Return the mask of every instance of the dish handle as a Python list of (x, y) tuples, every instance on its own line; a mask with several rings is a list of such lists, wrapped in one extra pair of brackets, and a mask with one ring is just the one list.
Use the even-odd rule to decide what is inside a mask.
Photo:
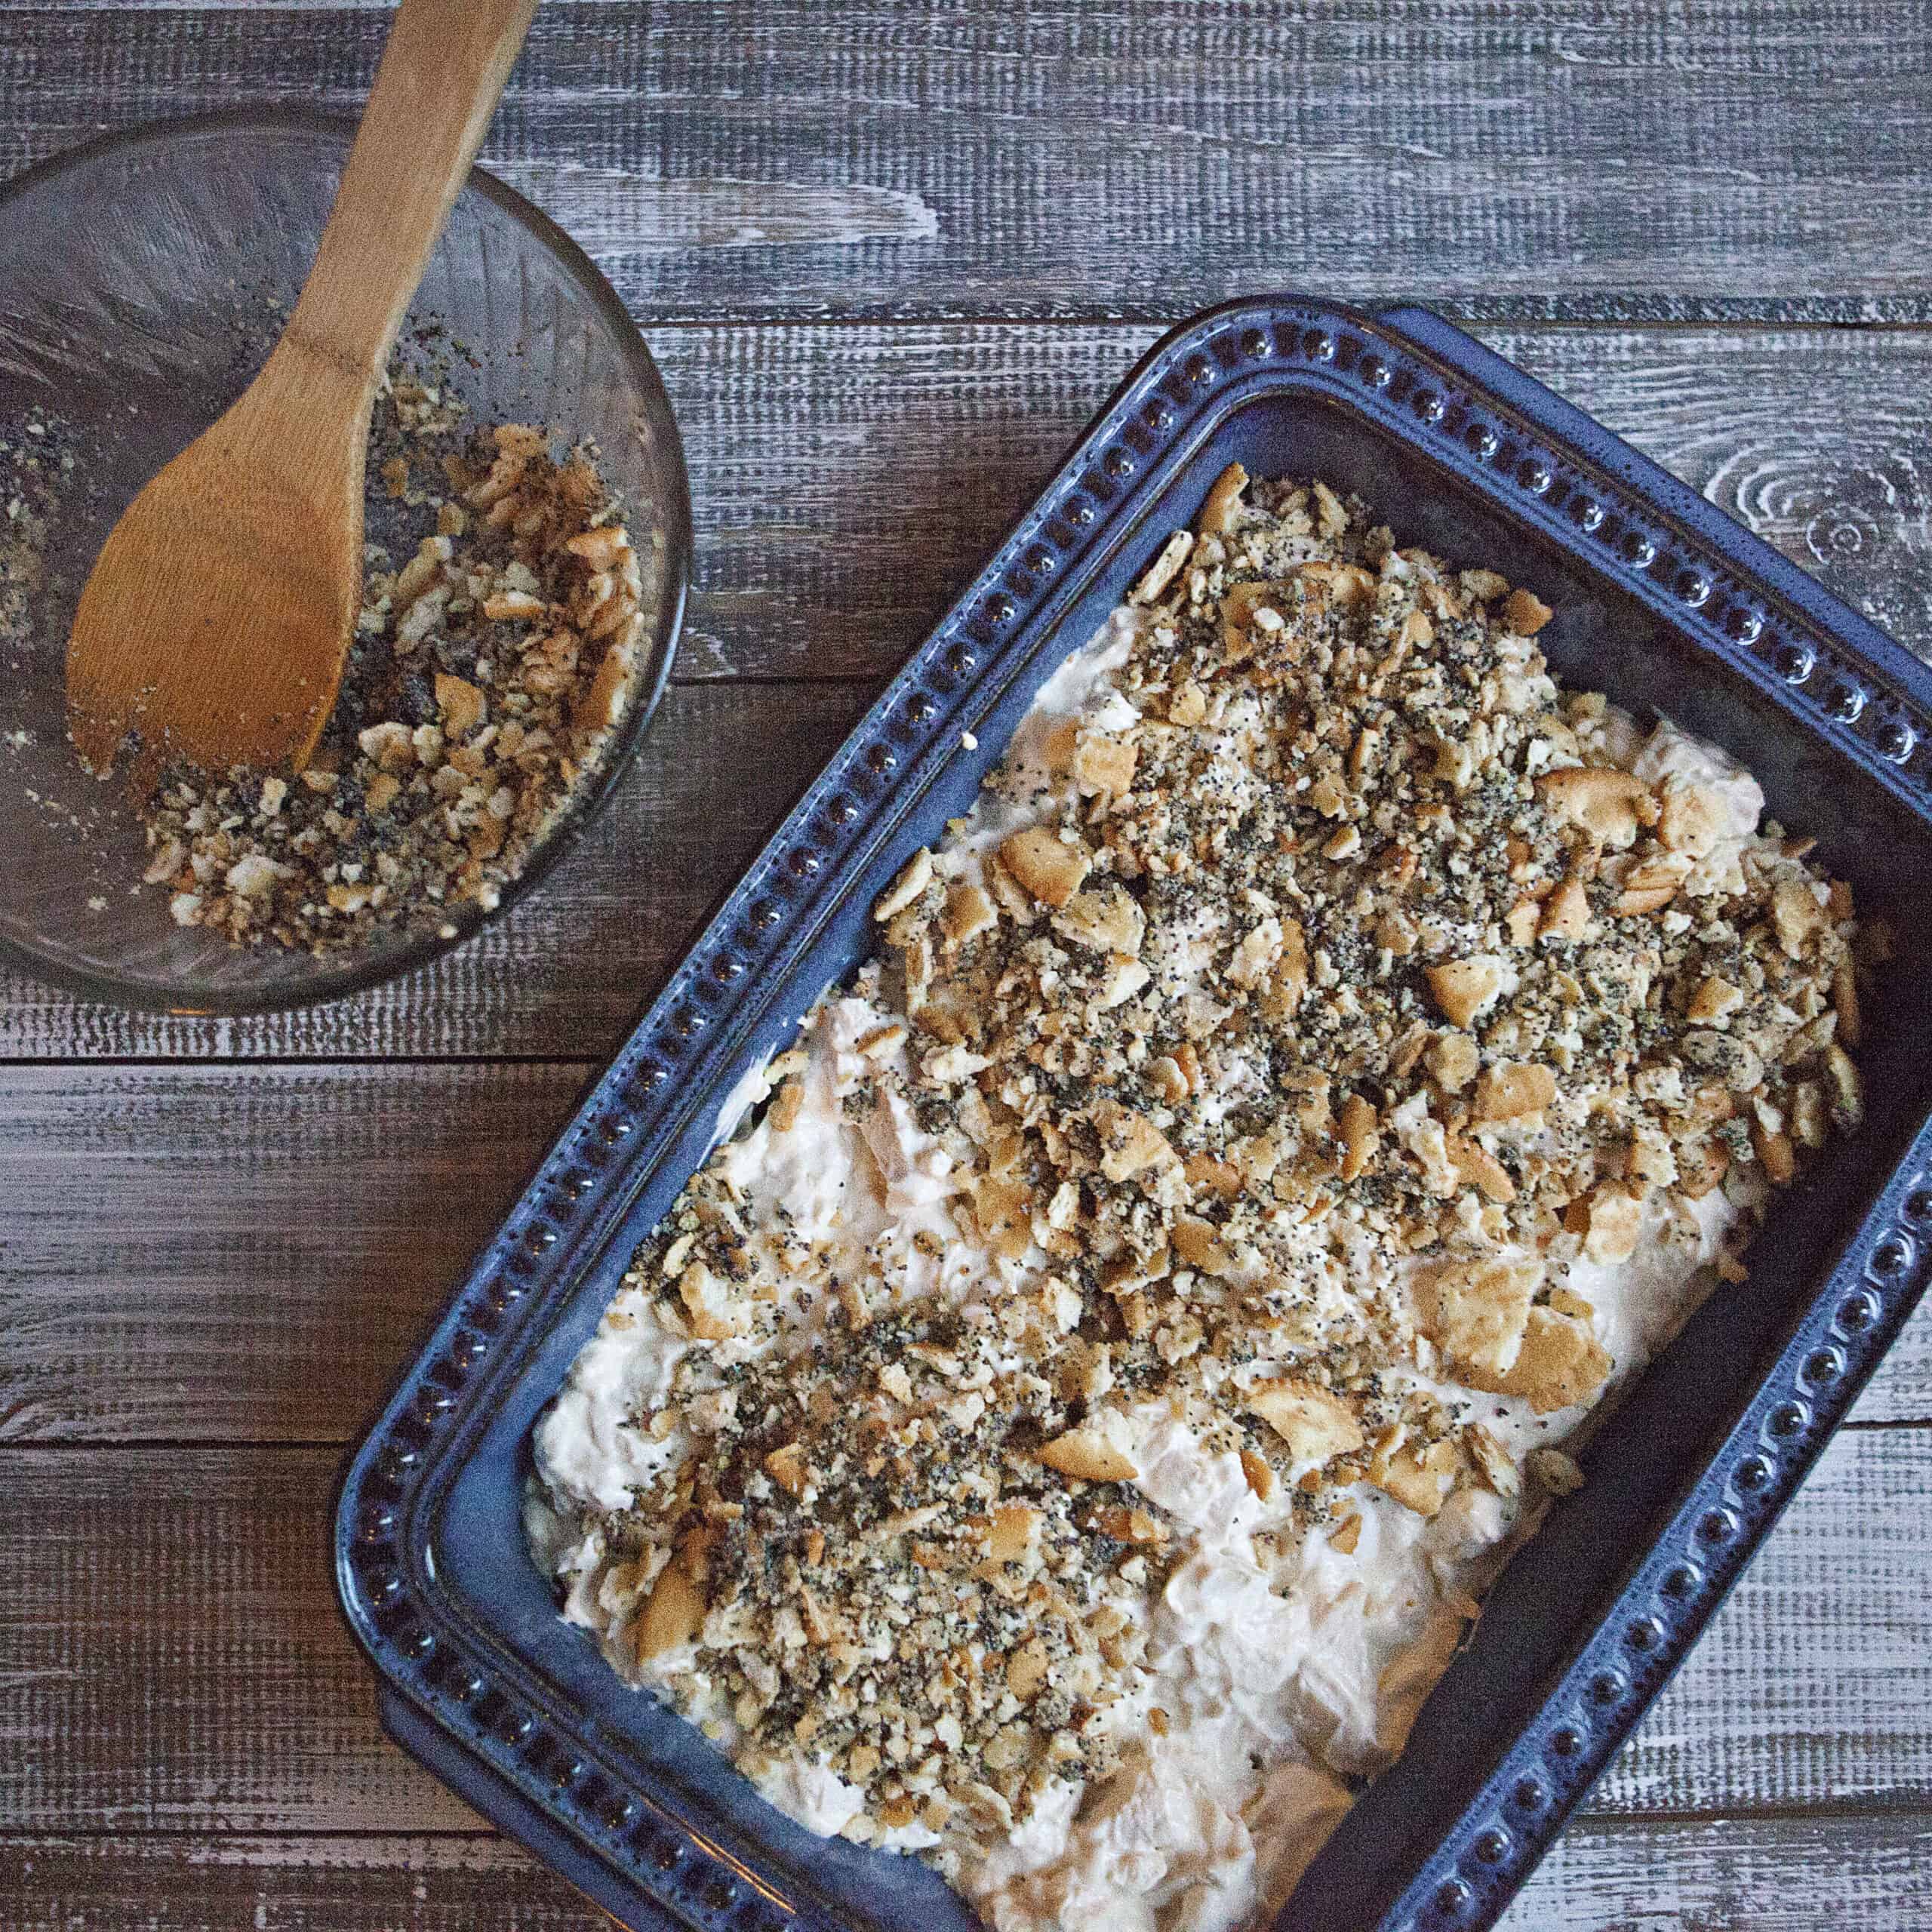
[(1861, 615), (1848, 609), (1768, 543), (1736, 523), (1713, 503), (1551, 389), (1426, 306), (1404, 303), (1373, 311), (1374, 326), (1513, 408), (1544, 435), (1568, 445), (1628, 487), (1641, 493), (1702, 543), (1713, 545), (1737, 567), (1754, 572), (1810, 623), (1838, 635), (1890, 677), (1916, 693), (1924, 682), (1924, 666)]
[(1671, 473), (1642, 458), (1632, 463), (1635, 453), (1615, 441), (1593, 418), (1435, 312), (1420, 304), (1401, 303), (1374, 310), (1377, 326), (1516, 407), (1543, 430), (1582, 447), (1589, 454), (1645, 488), (1660, 487), (1708, 509)]
[(656, 1902), (586, 1849), (582, 1841), (535, 1807), (498, 1774), (428, 1718), (411, 1701), (385, 1687), (378, 1693), (379, 1720), (389, 1737), (483, 1817), (556, 1872), (626, 1932), (691, 1932), (687, 1923), (669, 1916)]

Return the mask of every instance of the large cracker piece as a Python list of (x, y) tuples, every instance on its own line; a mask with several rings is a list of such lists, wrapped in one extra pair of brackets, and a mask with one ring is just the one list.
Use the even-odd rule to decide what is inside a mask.
[(1602, 1387), (1614, 1365), (1613, 1358), (1596, 1340), (1589, 1321), (1581, 1317), (1540, 1307), (1531, 1309), (1520, 1349), (1511, 1369), (1494, 1384), (1497, 1392), (1521, 1396), (1537, 1414), (1543, 1414), (1590, 1401)]
[(1258, 1382), (1247, 1391), (1247, 1407), (1284, 1441), (1296, 1461), (1321, 1464), (1361, 1448), (1367, 1438), (1353, 1408), (1340, 1397), (1318, 1383), (1299, 1377), (1284, 1377)]
[(1494, 1389), (1515, 1365), (1529, 1322), (1534, 1298), (1543, 1281), (1545, 1270), (1540, 1261), (1524, 1260), (1452, 1262), (1423, 1272), (1417, 1283), (1418, 1314), (1422, 1329), (1441, 1351), (1452, 1369), (1478, 1389)]

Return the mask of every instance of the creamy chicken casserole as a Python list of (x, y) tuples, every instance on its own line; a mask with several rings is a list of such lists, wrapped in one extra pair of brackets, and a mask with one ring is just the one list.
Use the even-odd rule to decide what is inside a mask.
[(1097, 637), (1048, 683), (974, 811), (913, 859), (877, 905), (878, 953), (739, 1097), (755, 1124), (720, 1146), (644, 1248), (540, 1429), (528, 1522), (539, 1558), (616, 1669), (696, 1722), (772, 1802), (817, 1831), (930, 1859), (999, 1931), (1222, 1932), (1278, 1905), (1367, 1776), (1391, 1761), (1507, 1553), (1580, 1472), (1561, 1446), (1718, 1284), (1748, 1294), (1742, 1253), (1769, 1193), (1861, 1113), (1853, 906), (1725, 753), (1555, 683), (1534, 640), (1552, 614), (1530, 590), (1409, 549), (1319, 482), (1253, 481), (1232, 468)]

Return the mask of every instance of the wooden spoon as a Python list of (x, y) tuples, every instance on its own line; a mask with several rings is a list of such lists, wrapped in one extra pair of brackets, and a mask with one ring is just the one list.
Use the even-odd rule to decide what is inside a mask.
[(362, 592), (365, 469), (370, 411), (398, 328), (472, 160), (533, 14), (537, 0), (401, 0), (310, 275), (288, 325), (257, 378), (224, 416), (147, 484), (112, 531), (79, 600), (66, 666), (69, 731), (85, 762), (104, 775), (131, 731), (138, 730), (148, 783), (165, 762), (183, 758), (210, 772), (305, 764), (334, 704)]

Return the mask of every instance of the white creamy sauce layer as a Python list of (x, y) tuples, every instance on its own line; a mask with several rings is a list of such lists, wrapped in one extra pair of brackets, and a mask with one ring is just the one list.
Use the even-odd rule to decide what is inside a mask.
[[(1289, 1484), (1266, 1504), (1250, 1488), (1238, 1455), (1211, 1451), (1159, 1403), (1115, 1411), (1108, 1423), (1142, 1472), (1138, 1486), (1170, 1516), (1183, 1555), (1150, 1609), (1146, 1681), (1134, 1714), (1140, 1741), (1116, 1775), (1086, 1792), (1060, 1784), (1006, 1840), (964, 1846), (956, 1882), (998, 1932), (1226, 1932), (1276, 1907), (1352, 1801), (1351, 1783), (1391, 1761), (1507, 1552), (1534, 1523), (1510, 1521), (1494, 1493), (1462, 1487), (1429, 1519), (1364, 1483), (1344, 1493), (1361, 1524), (1352, 1552), (1313, 1532), (1284, 1570), (1259, 1567), (1254, 1534), (1292, 1518)], [(958, 1189), (948, 1156), (891, 1094), (853, 1122), (840, 1098), (861, 1070), (854, 1043), (892, 1018), (862, 998), (831, 995), (807, 1021), (804, 1104), (787, 1133), (757, 1123), (724, 1154), (755, 1229), (782, 1204), (798, 1235), (835, 1245), (835, 1269), (888, 1274), (910, 1294), (963, 1305), (1002, 1290), (1001, 1264), (963, 1240), (947, 1204)], [(603, 1637), (611, 1663), (633, 1683), (691, 1669), (690, 1652), (641, 1671), (614, 1633), (630, 1601), (611, 1586), (598, 1515), (626, 1507), (635, 1491), (685, 1454), (682, 1430), (653, 1432), (685, 1342), (657, 1321), (644, 1291), (621, 1293), (540, 1426), (528, 1521), (534, 1549), (565, 1588), (565, 1615)], [(1723, 1233), (1752, 1203), (1717, 1189), (1697, 1204), (1694, 1225), (1654, 1205), (1632, 1257), (1615, 1265), (1572, 1263), (1569, 1284), (1592, 1306), (1595, 1334), (1626, 1379), (1667, 1343), (1705, 1291)], [(1139, 616), (1122, 610), (1050, 680), (1014, 742), (1010, 782), (955, 829), (949, 850), (977, 854), (1046, 812), (1048, 736), (1069, 717), (1131, 725), (1137, 713), (1109, 678), (1126, 661)], [(1612, 711), (1592, 731), (1593, 749), (1657, 783), (1672, 773), (1721, 789), (1732, 808), (1729, 834), (1700, 864), (1714, 880), (1734, 869), (1764, 807), (1758, 786), (1722, 753), (1663, 724), (1651, 733)], [(801, 1757), (761, 1776), (763, 1795), (813, 1830), (835, 1834), (860, 1811), (861, 1795), (829, 1767)], [(1583, 1407), (1537, 1417), (1523, 1400), (1435, 1384), (1422, 1367), (1391, 1371), (1467, 1402), (1515, 1461), (1577, 1431)], [(758, 1069), (735, 1088), (719, 1124), (729, 1134), (771, 1090)], [(813, 1331), (809, 1312), (782, 1303), (777, 1334), (792, 1347)], [(906, 1851), (935, 1841), (916, 1824), (882, 1835), (880, 1843)], [(719, 1346), (722, 1364), (774, 1346), (751, 1337)], [(1337, 1278), (1335, 1291), (1382, 1294), (1362, 1256), (1363, 1279)], [(728, 1750), (736, 1734), (721, 1711), (707, 1727)], [(1162, 969), (1185, 971), (1184, 947)]]

